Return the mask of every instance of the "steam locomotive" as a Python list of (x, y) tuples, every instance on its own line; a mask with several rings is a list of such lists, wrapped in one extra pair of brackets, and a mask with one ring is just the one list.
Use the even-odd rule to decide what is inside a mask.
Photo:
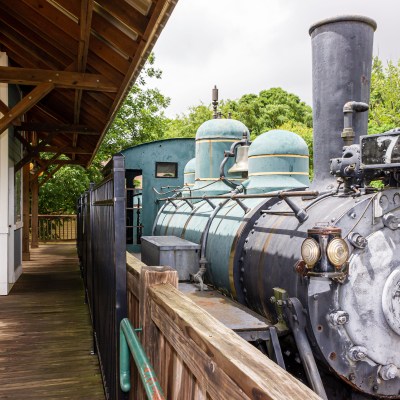
[(344, 16), (321, 21), (310, 28), (313, 64), (314, 177), (311, 185), (308, 180), (308, 149), (303, 139), (291, 132), (278, 130), (265, 133), (250, 143), (248, 129), (239, 121), (221, 118), (217, 110), (217, 91), (213, 91), (214, 118), (200, 126), (196, 136), (196, 158), (187, 164), (185, 171), (185, 185), (171, 197), (165, 198), (154, 223), (154, 235), (173, 235), (201, 244), (199, 269), (192, 277), (202, 287), (206, 282), (272, 321), (279, 333), (278, 347), (283, 357), (295, 348), (309, 384), (324, 399), (400, 398), (400, 228), (400, 133), (399, 129), (377, 135), (367, 135), (373, 39), (376, 23), (369, 18), (358, 16)]

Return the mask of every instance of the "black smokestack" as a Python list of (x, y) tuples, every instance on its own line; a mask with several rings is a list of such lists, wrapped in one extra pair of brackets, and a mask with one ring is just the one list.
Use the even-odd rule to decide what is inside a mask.
[[(372, 59), (373, 35), (377, 25), (375, 21), (366, 17), (358, 16), (342, 16), (317, 22), (309, 30), (312, 41), (313, 114), (314, 144), (314, 180), (312, 186), (322, 189), (335, 185), (335, 179), (330, 173), (330, 165), (329, 160), (341, 156), (343, 144), (341, 133), (343, 129), (343, 105), (350, 101), (369, 103)], [(368, 112), (356, 114), (354, 121), (355, 134), (354, 143), (358, 143), (360, 135), (367, 135)]]

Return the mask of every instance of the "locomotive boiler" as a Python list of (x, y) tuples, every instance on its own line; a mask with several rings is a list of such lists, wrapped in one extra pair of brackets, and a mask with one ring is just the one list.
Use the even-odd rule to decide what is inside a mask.
[(199, 128), (196, 138), (196, 158), (187, 169), (188, 180), (180, 193), (166, 199), (157, 216), (154, 226), (154, 234), (176, 236), (201, 244), (199, 270), (192, 278), (202, 286), (207, 283), (267, 318), (279, 328), (281, 349), (285, 355), (295, 348), (309, 383), (321, 397), (333, 399), (400, 398), (400, 229), (400, 174), (400, 130), (367, 136), (368, 108), (370, 89), (373, 35), (377, 24), (369, 18), (357, 16), (344, 16), (321, 21), (310, 28), (313, 64), (314, 179), (311, 185), (308, 180), (308, 150), (304, 141), (294, 133), (285, 131), (271, 131), (259, 136), (251, 144), (247, 128), (238, 121), (219, 118), (219, 114)]

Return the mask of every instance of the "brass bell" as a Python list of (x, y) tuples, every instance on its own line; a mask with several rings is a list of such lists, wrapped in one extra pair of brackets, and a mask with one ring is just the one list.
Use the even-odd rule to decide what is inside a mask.
[(249, 146), (244, 145), (237, 148), (236, 154), (235, 163), (228, 171), (229, 174), (248, 172), (248, 154)]

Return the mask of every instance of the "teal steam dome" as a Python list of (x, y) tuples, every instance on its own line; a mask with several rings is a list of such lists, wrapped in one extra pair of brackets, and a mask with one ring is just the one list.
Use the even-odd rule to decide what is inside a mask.
[(197, 159), (193, 158), (185, 165), (184, 172), (184, 186), (193, 186), (195, 181), (195, 170), (196, 160)]
[(298, 135), (292, 132), (283, 130), (272, 130), (257, 137), (252, 143), (249, 149), (248, 167), (249, 179), (245, 184), (248, 193), (255, 193), (279, 190), (284, 190), (297, 188), (301, 189), (309, 186), (309, 153), (307, 145), (303, 139)]
[(218, 118), (216, 119), (212, 119), (205, 122), (198, 128), (196, 135), (196, 140), (222, 138), (230, 139), (241, 140), (245, 131), (249, 136), (249, 131), (247, 127), (241, 122), (237, 120), (231, 119), (222, 119)]
[[(215, 195), (229, 192), (233, 189), (220, 179), (220, 165), (224, 158), (224, 152), (229, 151), (233, 143), (241, 140), (244, 134), (249, 135), (249, 130), (242, 122), (232, 119), (226, 119), (216, 118), (204, 122), (198, 129), (196, 135), (196, 152), (195, 183), (193, 190), (198, 195)], [(227, 161), (225, 168), (225, 177), (234, 183), (239, 184), (243, 182), (242, 174), (236, 173), (232, 174), (227, 172), (233, 165), (235, 161), (234, 156)]]

